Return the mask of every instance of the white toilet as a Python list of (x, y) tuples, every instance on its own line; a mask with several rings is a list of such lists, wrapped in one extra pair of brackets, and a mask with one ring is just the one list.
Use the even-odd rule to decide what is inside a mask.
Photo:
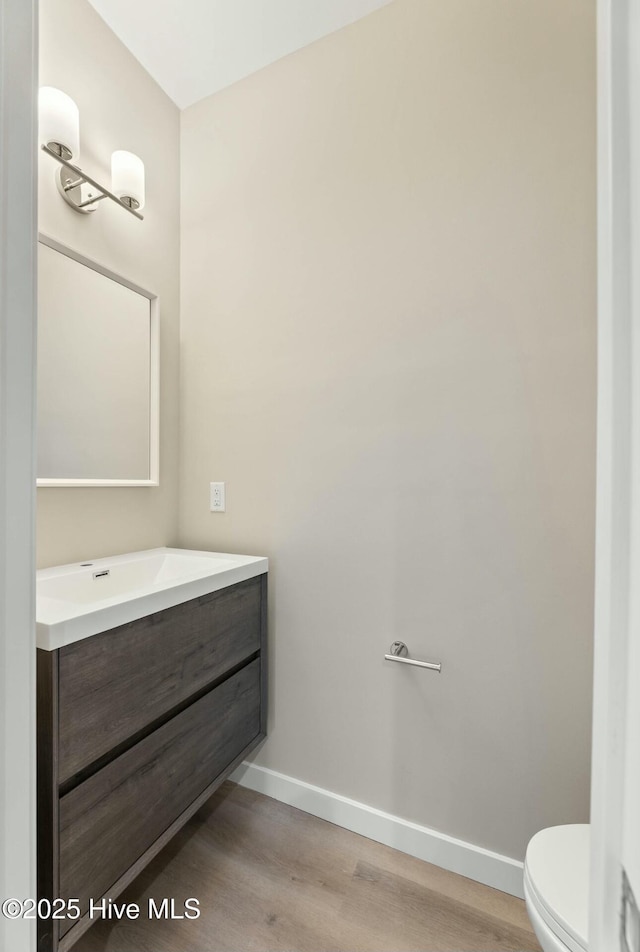
[(587, 952), (589, 862), (589, 824), (579, 824), (554, 827), (540, 831), (531, 840), (527, 849), (524, 868), (524, 888), (527, 911), (537, 937), (544, 952)]

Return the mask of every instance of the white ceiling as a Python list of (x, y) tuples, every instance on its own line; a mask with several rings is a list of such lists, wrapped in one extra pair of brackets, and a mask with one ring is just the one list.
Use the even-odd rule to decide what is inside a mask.
[(121, 40), (180, 108), (184, 108), (328, 34), (337, 30), (386, 5), (392, 0), (90, 0), (91, 4)]

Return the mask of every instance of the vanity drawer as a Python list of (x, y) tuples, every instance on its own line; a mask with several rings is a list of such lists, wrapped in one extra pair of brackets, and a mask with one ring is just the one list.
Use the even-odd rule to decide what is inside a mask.
[(58, 716), (59, 742), (58, 781), (63, 782), (148, 726), (260, 649), (261, 619), (261, 578), (257, 577), (59, 649)]
[(60, 896), (79, 899), (83, 913), (87, 911), (89, 899), (99, 900), (173, 822), (260, 733), (260, 660), (256, 659), (164, 725), (61, 798), (59, 815), (60, 871)]

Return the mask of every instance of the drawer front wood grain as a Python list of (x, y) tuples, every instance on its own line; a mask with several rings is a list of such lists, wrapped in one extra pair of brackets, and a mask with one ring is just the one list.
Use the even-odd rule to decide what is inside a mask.
[(64, 898), (79, 898), (83, 914), (87, 911), (90, 897), (97, 900), (109, 889), (163, 833), (172, 823), (260, 732), (260, 660), (256, 659), (63, 797), (60, 801), (60, 895)]
[(244, 660), (260, 648), (262, 578), (257, 577), (62, 648), (59, 653), (59, 746), (58, 779), (60, 784), (96, 761)]

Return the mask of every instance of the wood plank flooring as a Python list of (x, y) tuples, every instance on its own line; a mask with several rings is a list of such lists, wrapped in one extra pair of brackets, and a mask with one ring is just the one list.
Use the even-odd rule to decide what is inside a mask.
[[(261, 795), (227, 782), (117, 900), (139, 903), (142, 917), (135, 921), (99, 921), (74, 945), (74, 952), (504, 952), (538, 952), (539, 946), (530, 927), (523, 901), (445, 871)], [(178, 912), (188, 897), (200, 899), (201, 918), (194, 920), (148, 920), (147, 913), (149, 896), (158, 904), (164, 897), (175, 897)]]

